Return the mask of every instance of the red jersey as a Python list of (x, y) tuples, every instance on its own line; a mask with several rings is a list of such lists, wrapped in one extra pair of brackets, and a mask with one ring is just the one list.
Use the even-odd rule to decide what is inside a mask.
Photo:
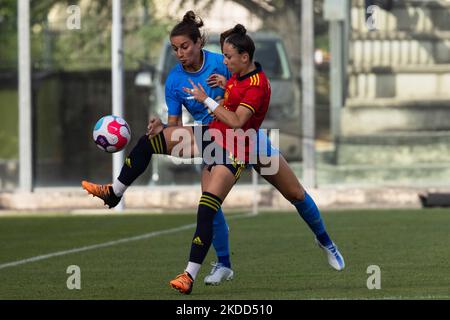
[[(209, 124), (209, 128), (219, 129), (223, 137), (215, 137), (216, 142), (228, 151), (232, 153), (235, 159), (247, 162), (249, 161), (249, 150), (254, 150), (254, 143), (256, 143), (256, 132), (260, 127), (264, 119), (268, 109), (271, 93), (270, 84), (260, 64), (255, 61), (256, 70), (253, 71), (241, 77), (235, 73), (227, 82), (224, 97), (224, 108), (231, 111), (235, 112), (240, 105), (250, 110), (253, 114), (246, 123), (242, 126), (241, 130), (237, 129), (233, 130), (227, 125), (216, 118)], [(228, 129), (229, 138), (227, 139), (227, 131)], [(245, 150), (243, 158), (243, 149)], [(212, 136), (215, 136), (212, 131)]]

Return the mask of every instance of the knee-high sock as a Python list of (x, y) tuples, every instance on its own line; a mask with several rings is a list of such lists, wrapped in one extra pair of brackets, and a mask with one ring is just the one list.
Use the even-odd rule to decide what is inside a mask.
[(313, 199), (305, 191), (305, 198), (303, 201), (299, 200), (293, 201), (292, 203), (296, 208), (300, 215), (308, 225), (315, 235), (318, 240), (322, 245), (327, 246), (331, 244), (332, 242), (327, 233), (318, 208), (315, 203)]
[[(221, 199), (215, 195), (204, 191), (199, 202), (197, 217), (197, 227), (193, 237), (190, 254), (189, 262), (200, 264), (202, 264), (207, 254), (213, 238), (213, 220), (222, 203)], [(196, 275), (192, 275), (195, 279)]]
[(224, 216), (223, 212), (220, 207), (214, 217), (213, 224), (213, 238), (212, 242), (219, 262), (223, 264), (226, 267), (231, 268), (230, 256), (229, 251), (229, 229)]
[[(147, 135), (141, 137), (126, 159), (118, 179), (124, 186), (130, 186), (147, 168), (153, 154), (167, 154), (167, 148), (163, 132), (161, 132), (152, 138)], [(119, 196), (116, 192), (116, 190), (113, 191)]]

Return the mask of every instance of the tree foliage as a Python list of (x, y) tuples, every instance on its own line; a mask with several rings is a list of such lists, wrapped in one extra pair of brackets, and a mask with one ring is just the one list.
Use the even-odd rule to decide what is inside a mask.
[[(33, 66), (38, 69), (74, 69), (109, 68), (111, 61), (111, 40), (112, 0), (83, 1), (55, 0), (40, 0), (38, 1), (30, 1), (31, 50)], [(171, 22), (153, 17), (155, 0), (128, 0), (122, 2), (123, 20), (124, 65), (128, 68), (136, 68), (140, 60), (150, 59), (156, 56), (162, 39), (166, 36)], [(0, 68), (17, 68), (17, 0), (0, 0)], [(66, 20), (69, 15), (65, 9), (71, 5), (79, 5), (81, 9), (81, 29), (69, 30), (66, 26)], [(57, 10), (57, 18), (49, 22), (49, 13), (58, 6), (62, 10)]]
[[(300, 60), (301, 24), (301, 14), (302, 0), (232, 0), (257, 16), (263, 21), (263, 29), (273, 31), (279, 34), (284, 40), (285, 45), (289, 54), (293, 69), (294, 74), (298, 75), (300, 68)], [(323, 17), (323, 0), (315, 0), (314, 5), (315, 33), (319, 38), (327, 35), (327, 24)], [(194, 3), (198, 4), (206, 2), (203, 0), (195, 0)], [(211, 5), (215, 0), (208, 0), (206, 4)]]
[[(65, 0), (32, 0), (30, 6), (32, 49), (32, 60), (35, 68), (52, 69), (76, 69), (106, 67), (110, 66), (111, 28), (111, 20), (112, 0), (73, 1)], [(139, 60), (149, 60), (154, 63), (162, 40), (166, 36), (174, 22), (167, 19), (156, 19), (154, 16), (156, 0), (123, 0), (125, 64), (128, 67), (136, 67)], [(300, 69), (300, 33), (301, 0), (232, 0), (260, 18), (263, 22), (263, 29), (276, 31), (284, 39), (295, 73)], [(17, 67), (17, 0), (0, 0), (0, 67), (13, 68)], [(66, 7), (75, 4), (82, 5), (81, 30), (67, 30), (67, 28), (54, 28), (48, 21), (48, 13), (56, 6)], [(326, 34), (326, 24), (322, 17), (322, 0), (314, 2), (315, 8), (316, 34)], [(214, 0), (193, 0), (194, 8), (199, 6), (206, 8), (214, 3)], [(68, 15), (62, 10), (59, 17), (63, 24)]]

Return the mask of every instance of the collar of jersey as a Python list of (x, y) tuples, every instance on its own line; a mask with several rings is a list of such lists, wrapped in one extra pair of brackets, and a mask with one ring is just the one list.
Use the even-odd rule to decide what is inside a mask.
[(182, 70), (187, 73), (194, 74), (202, 72), (205, 65), (206, 59), (206, 54), (205, 50), (201, 49), (203, 56), (203, 61), (202, 65), (200, 69), (196, 71), (189, 71), (185, 70), (181, 64), (181, 63), (179, 64), (181, 69)]
[(262, 71), (262, 67), (261, 64), (255, 61), (254, 64), (255, 62), (256, 69), (240, 77), (238, 75), (237, 80), (240, 81), (241, 81), (256, 74), (261, 71)]

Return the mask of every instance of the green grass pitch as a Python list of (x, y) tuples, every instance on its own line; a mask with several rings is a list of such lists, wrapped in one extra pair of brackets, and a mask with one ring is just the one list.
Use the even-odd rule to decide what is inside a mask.
[[(441, 209), (425, 210), (362, 210), (324, 211), (322, 215), (330, 234), (338, 245), (346, 261), (346, 270), (338, 272), (329, 267), (324, 254), (314, 243), (312, 234), (296, 212), (265, 212), (253, 217), (240, 217), (235, 214), (227, 214), (230, 231), (230, 243), (235, 279), (216, 287), (203, 285), (203, 278), (210, 270), (209, 262), (215, 261), (214, 250), (210, 250), (190, 296), (181, 295), (169, 287), (168, 282), (186, 267), (194, 227), (174, 232), (131, 241), (130, 238), (151, 232), (167, 230), (195, 223), (195, 214), (130, 214), (86, 215), (52, 214), (33, 216), (0, 216), (0, 299), (149, 299), (153, 300), (192, 299), (235, 299), (239, 300), (256, 299), (450, 299), (449, 243), (450, 239), (450, 210)], [(7, 267), (1, 267), (8, 263), (48, 254), (109, 242), (120, 239), (129, 239), (123, 242), (80, 252), (75, 252)], [(67, 268), (72, 264), (80, 267), (81, 290), (67, 288)], [(367, 289), (367, 280), (371, 276), (366, 269), (371, 265), (379, 265), (381, 273), (381, 289)]]

